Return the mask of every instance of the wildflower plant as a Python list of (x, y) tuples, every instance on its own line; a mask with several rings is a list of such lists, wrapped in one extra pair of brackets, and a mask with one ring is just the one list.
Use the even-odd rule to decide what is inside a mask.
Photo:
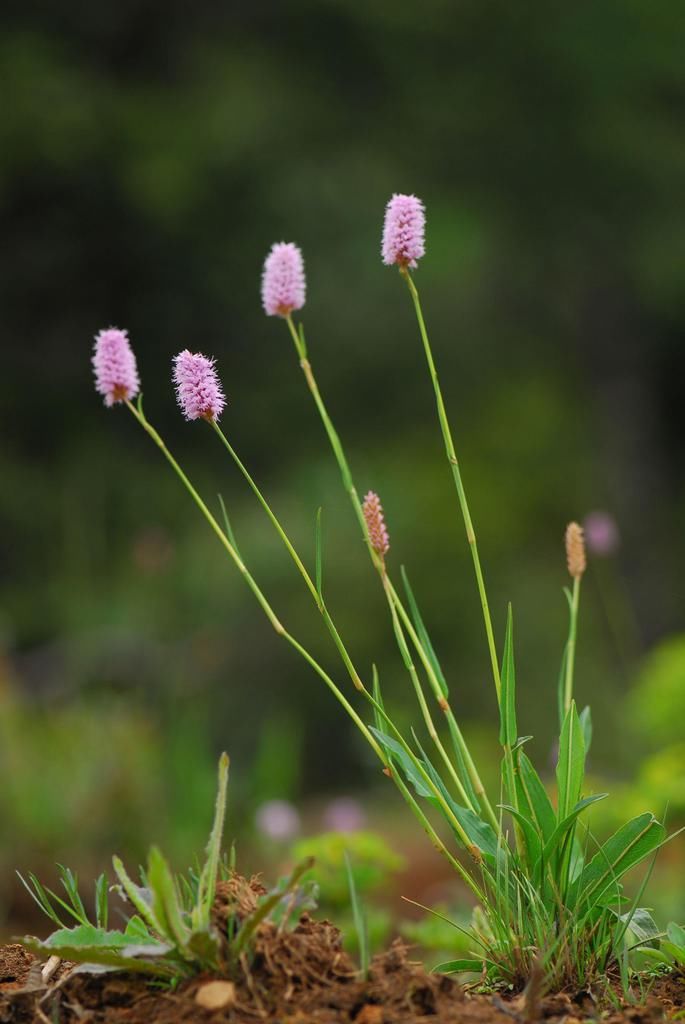
[[(226, 753), (220, 758), (215, 815), (203, 866), (176, 877), (162, 852), (153, 845), (138, 883), (132, 879), (119, 857), (113, 857), (113, 867), (118, 883), (112, 887), (134, 911), (121, 929), (110, 929), (109, 886), (104, 873), (95, 882), (94, 919), (90, 918), (79, 891), (78, 878), (69, 868), (58, 867), (64, 896), (42, 885), (33, 873), (20, 880), (43, 912), (59, 927), (44, 942), (27, 935), (20, 942), (41, 958), (53, 956), (84, 965), (85, 970), (123, 970), (173, 981), (207, 969), (231, 975), (242, 958), (249, 955), (259, 925), (268, 918), (286, 923), (294, 911), (311, 908), (315, 888), (312, 882), (300, 887), (300, 880), (312, 868), (312, 858), (304, 858), (289, 876), (246, 911), (238, 893), (245, 881), (236, 876), (230, 859), (222, 854), (229, 762)], [(218, 920), (214, 912), (218, 882), (236, 881), (237, 896), (223, 923)]]
[[(472, 892), (478, 904), (468, 935), (471, 955), (442, 966), (448, 971), (479, 970), (492, 982), (520, 985), (542, 966), (550, 983), (587, 983), (614, 962), (625, 965), (629, 949), (652, 940), (658, 932), (648, 913), (626, 897), (622, 880), (629, 870), (653, 857), (667, 839), (665, 826), (648, 811), (631, 819), (602, 844), (583, 822), (589, 808), (608, 794), (587, 793), (584, 765), (593, 735), (589, 708), (579, 713), (574, 696), (575, 655), (581, 585), (586, 563), (582, 529), (573, 522), (566, 532), (566, 554), (572, 586), (565, 591), (569, 607), (569, 631), (563, 652), (558, 687), (559, 730), (556, 793), (553, 799), (524, 749), (529, 737), (518, 730), (513, 615), (509, 606), (502, 648), (498, 650), (473, 521), (413, 271), (425, 254), (425, 209), (417, 196), (393, 195), (386, 209), (382, 241), (382, 263), (396, 267), (409, 292), (433, 389), (440, 432), (472, 561), (499, 716), (499, 739), (502, 750), (500, 792), (488, 795), (452, 706), (448, 684), (403, 566), (400, 570), (401, 586), (396, 582), (388, 532), (379, 496), (370, 490), (362, 502), (344, 448), (318, 386), (309, 356), (303, 326), (294, 322), (292, 313), (304, 306), (306, 290), (302, 255), (295, 243), (276, 243), (266, 258), (262, 279), (262, 304), (266, 314), (282, 319), (294, 345), (296, 356), (341, 473), (342, 482), (385, 597), (393, 633), (420, 711), (423, 737), (414, 729), (408, 737), (396, 724), (383, 696), (376, 667), (365, 681), (336, 626), (324, 596), (321, 509), (317, 515), (315, 571), (311, 575), (277, 515), (218, 423), (225, 401), (213, 359), (184, 351), (173, 360), (178, 403), (186, 419), (204, 419), (227, 451), (269, 519), (301, 575), (338, 652), (355, 692), (350, 697), (281, 621), (239, 550), (222, 500), (220, 514), (215, 516), (144, 414), (141, 396), (133, 405), (134, 390), (114, 392), (163, 453), (256, 598), (276, 633), (300, 654), (331, 691), (363, 735), (428, 837)], [(355, 695), (367, 704), (372, 719), (367, 723), (353, 702)]]

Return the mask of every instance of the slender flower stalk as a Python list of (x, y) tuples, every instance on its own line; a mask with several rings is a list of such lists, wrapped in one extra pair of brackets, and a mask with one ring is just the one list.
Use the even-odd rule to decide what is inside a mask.
[(323, 680), (353, 720), (384, 765), (387, 761), (378, 744), (354, 709), (328, 674), (284, 627), (238, 553), (200, 495), (170, 451), (157, 431), (148, 421), (143, 412), (141, 403), (136, 407), (129, 401), (125, 401), (128, 409), (161, 451), (182, 483), (252, 591), (277, 634), (281, 636), (299, 652)]
[[(373, 565), (379, 573), (383, 573), (384, 561), (375, 550), (371, 541), (363, 509), (342, 444), (320, 393), (308, 355), (302, 326), (298, 332), (291, 315), (285, 319), (299, 359), (299, 363), (323, 424), (340, 470), (342, 481), (357, 519)], [(475, 792), (482, 801), (488, 818), (497, 833), (501, 833), (501, 822), (494, 810), (453, 712), (443, 692), (435, 671), (412, 622), (411, 618), (386, 572), (384, 588), (391, 595), (394, 606), (425, 670), (436, 700), (445, 715), (453, 742), (465, 764)]]
[(406, 266), (400, 266), (400, 272), (405, 279), (413, 302), (436, 399), (438, 417), (443, 437), (446, 453), (452, 472), (472, 557), (483, 615), (494, 683), (499, 703), (501, 691), (500, 671), (492, 623), (475, 533), (445, 407), (438, 376), (421, 307), (418, 291)]
[[(350, 716), (400, 790), (436, 848), (446, 857), (478, 899), (482, 900), (484, 895), (468, 871), (449, 852), (396, 772), (392, 768), (378, 743), (353, 707), (329, 675), (298, 640), (285, 629), (232, 543), (158, 433), (145, 417), (140, 400), (137, 408), (129, 401), (125, 402), (131, 413), (162, 452), (248, 584), (276, 632), (294, 648), (322, 679)], [(478, 851), (471, 848), (468, 837), (442, 792), (376, 700), (362, 684), (362, 693), (378, 713), (382, 715), (387, 726), (412, 762), (419, 776), (431, 792), (463, 844), (475, 857)], [(216, 426), (216, 421), (210, 418), (209, 422)]]
[(578, 616), (581, 580), (586, 568), (586, 557), (584, 535), (582, 527), (577, 522), (570, 522), (565, 533), (565, 543), (568, 571), (573, 580), (573, 587), (570, 604), (570, 618), (569, 635), (566, 655), (564, 693), (564, 715), (569, 711), (573, 697), (573, 685)]

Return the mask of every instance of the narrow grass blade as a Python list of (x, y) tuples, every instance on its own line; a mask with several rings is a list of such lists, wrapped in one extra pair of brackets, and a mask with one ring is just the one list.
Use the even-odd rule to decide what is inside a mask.
[(430, 969), (432, 973), (452, 974), (468, 972), (477, 973), (481, 973), (483, 968), (483, 961), (475, 959), (468, 959), (464, 958), (441, 963)]
[(585, 748), (585, 752), (586, 758), (590, 749), (592, 740), (593, 730), (591, 711), (590, 707), (586, 706), (580, 714), (579, 719), (583, 733)]
[(448, 698), (449, 694), (447, 683), (443, 672), (421, 615), (404, 566), (400, 570), (413, 622), (422, 647), (432, 667), (444, 697)]
[(321, 602), (323, 602), (322, 579), (322, 509), (320, 506), (317, 511), (315, 536), (316, 548), (315, 572), (316, 584), (316, 590)]
[(517, 755), (519, 768), (518, 777), (519, 786), (533, 817), (539, 828), (545, 842), (549, 840), (557, 824), (556, 815), (550, 799), (544, 786), (528, 756), (520, 750)]
[(43, 887), (35, 875), (29, 873), (30, 884), (19, 871), (16, 871), (17, 876), (28, 893), (41, 910), (59, 927), (63, 927), (63, 923), (52, 905)]
[(574, 701), (572, 701), (561, 731), (558, 762), (556, 771), (559, 795), (558, 806), (558, 817), (560, 821), (567, 817), (580, 799), (584, 775), (585, 747), (582, 729)]
[(165, 934), (184, 954), (190, 933), (183, 919), (179, 892), (169, 865), (157, 846), (152, 846), (148, 856), (147, 879), (151, 892), (153, 913), (163, 925)]
[(517, 735), (514, 652), (513, 647), (513, 619), (511, 603), (508, 607), (504, 649), (501, 672), (500, 729), (500, 743), (506, 748), (511, 749), (516, 743)]
[(96, 879), (95, 888), (96, 922), (98, 927), (106, 929), (108, 921), (108, 880), (105, 874), (103, 873)]
[(230, 521), (224, 501), (223, 496), (219, 493), (217, 496), (220, 504), (225, 531), (229, 541), (233, 548), (240, 558), (242, 558)]
[(355, 929), (357, 936), (359, 950), (361, 974), (363, 978), (367, 979), (370, 962), (369, 939), (367, 921), (359, 898), (349, 855), (346, 849), (344, 853), (349, 891)]

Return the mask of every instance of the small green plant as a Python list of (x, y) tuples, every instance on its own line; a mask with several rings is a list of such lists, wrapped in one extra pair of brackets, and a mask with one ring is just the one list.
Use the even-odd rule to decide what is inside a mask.
[(227, 793), (229, 762), (225, 753), (219, 761), (218, 786), (214, 820), (202, 868), (189, 870), (185, 876), (175, 876), (161, 851), (153, 845), (139, 883), (134, 882), (117, 856), (112, 861), (118, 883), (113, 887), (135, 910), (123, 929), (109, 930), (109, 887), (104, 873), (95, 881), (95, 920), (89, 918), (79, 891), (77, 876), (66, 867), (58, 866), (66, 898), (43, 886), (33, 874), (20, 880), (43, 911), (59, 927), (44, 942), (28, 935), (19, 941), (38, 956), (53, 956), (98, 968), (142, 973), (172, 980), (204, 970), (232, 973), (243, 954), (248, 954), (260, 924), (269, 917), (286, 925), (293, 913), (312, 906), (312, 885), (300, 889), (300, 879), (312, 867), (311, 859), (301, 862), (289, 876), (246, 909), (237, 898), (229, 909), (226, 925), (220, 927), (213, 914), (218, 881), (234, 879), (233, 859), (221, 855)]
[(669, 968), (673, 966), (685, 968), (685, 927), (679, 925), (672, 921), (668, 926), (665, 933), (662, 933), (652, 947), (640, 946), (641, 953), (648, 959), (659, 965)]
[(419, 708), (422, 733), (402, 731), (386, 707), (376, 667), (365, 681), (337, 628), (325, 598), (321, 511), (316, 515), (314, 572), (310, 574), (284, 527), (218, 423), (226, 402), (213, 359), (184, 349), (173, 361), (178, 403), (186, 419), (204, 421), (230, 455), (292, 558), (328, 631), (358, 698), (365, 701), (373, 720), (368, 724), (336, 681), (285, 626), (251, 572), (235, 540), (223, 501), (217, 518), (144, 413), (135, 358), (126, 333), (113, 328), (98, 335), (94, 359), (96, 386), (108, 405), (122, 401), (171, 466), (257, 600), (276, 633), (310, 665), (352, 719), (429, 838), (468, 887), (479, 904), (469, 934), (469, 956), (444, 966), (445, 970), (482, 970), (490, 983), (520, 986), (543, 970), (549, 984), (586, 984), (616, 963), (627, 978), (628, 955), (635, 944), (649, 945), (657, 931), (649, 914), (625, 894), (623, 877), (655, 853), (668, 841), (664, 825), (650, 812), (636, 815), (600, 844), (585, 823), (589, 809), (608, 794), (588, 792), (584, 767), (592, 739), (590, 708), (577, 711), (574, 690), (581, 583), (586, 561), (582, 529), (574, 522), (566, 530), (566, 556), (572, 588), (565, 588), (570, 620), (557, 686), (559, 730), (555, 801), (524, 750), (531, 737), (518, 730), (513, 615), (509, 605), (502, 649), (498, 651), (474, 525), (413, 271), (424, 254), (424, 207), (415, 196), (394, 195), (387, 206), (383, 238), (383, 261), (398, 268), (411, 300), (433, 390), (442, 440), (472, 561), (499, 715), (500, 785), (496, 800), (487, 792), (451, 704), (449, 686), (403, 566), (399, 589), (391, 577), (390, 541), (379, 496), (370, 490), (362, 501), (340, 439), (316, 382), (302, 324), (296, 325), (292, 316), (305, 302), (304, 266), (300, 250), (292, 243), (274, 244), (263, 269), (262, 296), (265, 313), (282, 318), (296, 350), (297, 360), (324, 427), (372, 565), (386, 599), (392, 631)]

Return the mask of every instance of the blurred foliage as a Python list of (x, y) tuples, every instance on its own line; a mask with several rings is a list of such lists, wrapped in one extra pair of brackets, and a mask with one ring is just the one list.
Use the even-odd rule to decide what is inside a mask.
[(349, 855), (356, 889), (361, 897), (365, 898), (387, 885), (390, 877), (405, 866), (404, 859), (393, 850), (382, 837), (370, 831), (345, 833), (331, 832), (304, 838), (295, 843), (291, 851), (291, 858), (298, 862), (312, 856), (316, 863), (314, 874), (319, 887), (321, 903), (335, 907), (347, 906), (349, 900), (349, 888), (346, 870), (345, 853)]
[(628, 723), (632, 733), (638, 733), (642, 742), (652, 748), (670, 744), (682, 744), (685, 715), (685, 634), (678, 634), (667, 638), (654, 649), (642, 665), (628, 704)]
[[(397, 565), (404, 560), (468, 732), (483, 732), (495, 709), (468, 552), (440, 446), (431, 392), (406, 295), (393, 273), (379, 265), (381, 209), (392, 190), (414, 191), (428, 203), (427, 254), (418, 276), (471, 501), (499, 637), (508, 599), (517, 611), (517, 667), (525, 730), (535, 734), (532, 754), (543, 764), (555, 719), (554, 688), (565, 631), (562, 544), (565, 523), (598, 506), (612, 510), (623, 538), (610, 588), (596, 575), (584, 586), (576, 688), (594, 711), (596, 772), (629, 777), (635, 766), (617, 710), (640, 654), (682, 625), (685, 21), (680, 3), (607, 0), (603, 4), (514, 6), (505, 0), (361, 5), (294, 0), (284, 6), (231, 2), (193, 7), (175, 0), (89, 4), (7, 0), (0, 16), (4, 94), (10, 99), (0, 125), (3, 371), (0, 375), (0, 644), (15, 695), (2, 701), (0, 729), (11, 738), (12, 780), (0, 799), (4, 829), (12, 836), (2, 855), (15, 862), (26, 850), (47, 850), (56, 835), (78, 836), (84, 848), (141, 848), (151, 836), (137, 827), (144, 812), (187, 839), (189, 857), (211, 799), (211, 766), (218, 750), (228, 748), (239, 801), (370, 784), (378, 769), (334, 703), (306, 668), (281, 646), (160, 460), (123, 410), (104, 412), (93, 392), (89, 364), (91, 336), (110, 322), (130, 329), (146, 392), (146, 408), (210, 502), (221, 489), (243, 550), (276, 609), (341, 681), (332, 646), (267, 523), (214, 442), (197, 424), (184, 424), (175, 409), (170, 383), (170, 356), (185, 345), (217, 355), (230, 402), (223, 425), (300, 547), (312, 554), (317, 506), (323, 505), (327, 600), (359, 666), (378, 663), (386, 696), (400, 716), (415, 715), (379, 595), (282, 323), (263, 317), (258, 298), (259, 267), (271, 241), (295, 238), (304, 247), (309, 302), (303, 312), (312, 359), (361, 486), (383, 495)], [(636, 716), (645, 723), (642, 745), (679, 742), (677, 672), (655, 688)], [(677, 770), (652, 759), (641, 774), (641, 785), (665, 788)], [(649, 673), (657, 681), (672, 671), (659, 654)]]

